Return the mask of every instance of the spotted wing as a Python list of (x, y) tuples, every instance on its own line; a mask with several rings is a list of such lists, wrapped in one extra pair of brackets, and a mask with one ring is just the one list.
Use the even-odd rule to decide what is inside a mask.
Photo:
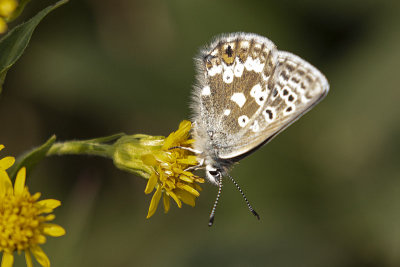
[(329, 88), (326, 78), (314, 67), (302, 59), (290, 53), (278, 51), (275, 46), (269, 39), (254, 34), (237, 33), (217, 38), (210, 46), (203, 50), (197, 60), (198, 84), (195, 88), (193, 110), (195, 111), (194, 126), (195, 148), (204, 152), (210, 157), (216, 159), (232, 159), (245, 156), (259, 146), (267, 142), (309, 110), (325, 96)]
[(243, 157), (258, 147), (268, 142), (279, 133), (290, 125), (323, 99), (329, 91), (329, 85), (324, 75), (309, 63), (297, 56), (288, 52), (278, 51), (276, 65), (272, 76), (268, 79), (266, 88), (259, 86), (253, 86), (250, 92), (250, 96), (258, 103), (267, 96), (265, 101), (249, 119), (246, 123), (246, 126), (241, 129), (233, 139), (238, 141), (229, 143), (227, 147), (220, 149), (219, 157), (225, 159), (231, 159), (237, 157)]
[[(244, 124), (254, 116), (259, 109), (258, 100), (250, 97), (252, 87), (257, 84), (266, 89), (268, 78), (272, 75), (276, 60), (277, 51), (274, 44), (266, 38), (252, 34), (237, 33), (217, 38), (209, 47), (203, 50), (197, 59), (198, 85), (195, 87), (193, 109), (195, 113), (194, 136), (196, 141), (195, 148), (212, 155), (208, 155), (214, 158), (220, 158), (219, 154), (226, 155), (235, 150), (236, 146), (240, 141)], [(246, 114), (247, 121), (238, 123), (238, 118), (242, 117)], [(267, 95), (262, 101), (265, 102)]]

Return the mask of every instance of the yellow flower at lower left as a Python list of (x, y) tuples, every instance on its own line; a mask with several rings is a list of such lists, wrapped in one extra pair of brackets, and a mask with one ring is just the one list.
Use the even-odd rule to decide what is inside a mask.
[[(46, 235), (56, 237), (64, 235), (66, 230), (57, 224), (49, 223), (56, 217), (52, 213), (55, 208), (61, 205), (61, 201), (53, 199), (39, 200), (41, 193), (35, 193), (32, 196), (25, 185), (26, 173), (25, 167), (21, 168), (18, 172), (13, 186), (11, 181), (6, 171), (6, 169), (12, 166), (15, 161), (13, 157), (0, 158), (0, 250), (3, 254), (2, 256), (1, 267), (9, 267), (13, 266), (14, 260), (14, 252), (25, 252), (26, 263), (28, 267), (33, 267), (32, 254), (39, 264), (46, 267), (50, 266), (49, 259), (40, 246), (46, 242)], [(0, 144), (0, 151), (4, 146)]]

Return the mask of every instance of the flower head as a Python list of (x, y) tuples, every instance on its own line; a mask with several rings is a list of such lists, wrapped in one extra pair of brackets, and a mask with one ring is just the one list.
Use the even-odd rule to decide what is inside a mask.
[(151, 201), (147, 217), (148, 219), (154, 214), (161, 199), (163, 196), (164, 211), (169, 212), (171, 197), (180, 208), (182, 206), (182, 202), (191, 206), (195, 206), (195, 200), (201, 190), (199, 183), (204, 183), (204, 179), (194, 175), (191, 171), (199, 164), (197, 156), (192, 151), (191, 146), (194, 142), (194, 139), (189, 139), (191, 127), (191, 121), (182, 121), (177, 131), (173, 132), (166, 138), (162, 136), (153, 136), (141, 134), (131, 135), (124, 135), (117, 140), (110, 150), (115, 166), (121, 169), (138, 175), (148, 179), (147, 185), (144, 193), (149, 194), (155, 190), (154, 194)]
[(7, 26), (6, 22), (9, 17), (10, 17), (17, 7), (18, 6), (18, 2), (15, 0), (0, 0), (0, 34), (5, 32), (7, 30)]
[(163, 198), (164, 210), (168, 213), (170, 206), (170, 198), (172, 198), (180, 208), (182, 206), (182, 202), (191, 206), (195, 206), (195, 198), (200, 195), (201, 188), (198, 183), (204, 183), (204, 179), (197, 176), (187, 169), (198, 165), (197, 157), (188, 149), (194, 141), (193, 139), (188, 139), (191, 126), (190, 121), (181, 121), (179, 128), (176, 132), (172, 132), (164, 141), (160, 149), (154, 151), (150, 154), (146, 154), (142, 156), (143, 162), (151, 167), (152, 171), (145, 190), (146, 195), (156, 189), (151, 201), (147, 217), (150, 218), (155, 212), (162, 196)]
[[(60, 226), (56, 224), (48, 223), (56, 217), (52, 213), (54, 209), (61, 205), (60, 201), (53, 199), (49, 199), (38, 201), (40, 197), (40, 193), (36, 193), (32, 196), (25, 185), (26, 173), (25, 166), (18, 171), (13, 187), (11, 180), (5, 170), (12, 166), (15, 160), (13, 157), (6, 157), (0, 160), (0, 252), (3, 252), (1, 267), (8, 267), (13, 265), (14, 259), (14, 252), (25, 252), (26, 263), (28, 267), (32, 267), (32, 253), (41, 266), (50, 266), (50, 261), (39, 245), (46, 243), (46, 235), (57, 237), (65, 234), (65, 230)], [(0, 151), (4, 146), (0, 144)]]

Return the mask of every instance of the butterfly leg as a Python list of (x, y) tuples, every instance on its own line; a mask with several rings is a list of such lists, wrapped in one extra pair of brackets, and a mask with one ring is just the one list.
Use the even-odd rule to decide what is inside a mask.
[(202, 154), (202, 151), (196, 150), (192, 148), (188, 147), (179, 146), (175, 146), (170, 148), (169, 149), (169, 150), (176, 149), (181, 149), (189, 151), (195, 154)]
[(205, 168), (204, 165), (204, 159), (201, 159), (198, 165), (189, 167), (184, 170), (185, 171), (192, 171), (200, 169), (204, 169)]

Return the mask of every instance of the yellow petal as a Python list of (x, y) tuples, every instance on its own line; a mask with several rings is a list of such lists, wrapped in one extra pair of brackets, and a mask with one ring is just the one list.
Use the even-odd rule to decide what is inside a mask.
[(50, 214), (44, 217), (45, 219), (45, 221), (51, 221), (55, 219), (55, 215), (54, 214)]
[(204, 179), (199, 177), (195, 177), (195, 181), (198, 183), (203, 183), (206, 181)]
[(163, 200), (165, 214), (166, 212), (167, 214), (170, 208), (170, 200), (168, 195), (167, 194), (163, 194)]
[(189, 183), (193, 183), (194, 182), (193, 178), (191, 178), (185, 175), (180, 175), (179, 178), (181, 180)]
[(28, 248), (26, 251), (25, 249), (25, 256), (27, 267), (33, 267), (32, 256)]
[(5, 251), (4, 250), (2, 258), (1, 267), (12, 267), (14, 261), (14, 257), (13, 254)]
[(0, 144), (0, 152), (5, 146), (1, 144)]
[(39, 199), (41, 195), (41, 194), (42, 193), (38, 192), (32, 195), (32, 199), (35, 201)]
[(165, 151), (161, 153), (157, 153), (155, 154), (157, 159), (158, 160), (168, 165), (168, 163), (169, 163), (175, 160), (175, 158), (174, 154), (170, 151)]
[(195, 183), (194, 186), (195, 184), (195, 189), (198, 191), (202, 191), (202, 190), (201, 186)]
[(189, 139), (187, 140), (183, 142), (182, 141), (182, 145), (190, 145), (196, 142), (195, 141), (194, 139)]
[(3, 197), (7, 194), (12, 194), (13, 190), (12, 187), (12, 183), (6, 171), (1, 169), (0, 170), (0, 197)]
[(184, 121), (181, 121), (179, 126), (179, 130), (185, 130), (187, 132), (190, 130), (191, 126), (191, 122), (187, 120), (182, 120)]
[(172, 145), (174, 141), (175, 137), (174, 139), (175, 134), (173, 131), (165, 140), (163, 146), (162, 145), (162, 150), (168, 150), (171, 146), (172, 148)]
[(56, 208), (61, 205), (61, 202), (59, 200), (53, 199), (45, 199), (47, 200), (42, 200), (37, 202), (37, 204), (40, 208), (41, 213), (49, 213), (53, 211)]
[(43, 223), (44, 228), (43, 229), (43, 233), (50, 236), (57, 237), (65, 235), (66, 232), (64, 228), (56, 224), (47, 223)]
[(37, 261), (41, 265), (44, 267), (50, 267), (50, 263), (49, 259), (42, 249), (38, 246), (31, 246), (31, 249), (30, 249), (34, 256)]
[(12, 166), (14, 164), (15, 160), (15, 158), (10, 156), (6, 157), (5, 157), (0, 160), (0, 169), (5, 170)]
[(25, 184), (26, 173), (26, 169), (27, 168), (23, 167), (18, 171), (16, 178), (14, 186), (14, 195), (18, 196), (22, 194), (24, 190)]
[(192, 187), (188, 185), (181, 183), (177, 183), (177, 187), (181, 188), (181, 189), (185, 190), (193, 195), (197, 197), (201, 194), (200, 193)]
[(148, 219), (149, 218), (154, 214), (156, 210), (161, 197), (162, 192), (162, 188), (163, 187), (159, 186), (158, 187), (152, 198), (149, 208), (148, 214), (146, 218)]
[(169, 189), (171, 190), (175, 188), (176, 187), (175, 185), (175, 181), (167, 180), (165, 182), (165, 186)]
[(189, 132), (191, 128), (191, 122), (186, 120), (185, 120), (180, 123), (179, 128), (176, 132), (176, 138), (180, 139), (182, 138), (186, 138), (186, 136)]
[(152, 192), (156, 184), (157, 184), (158, 178), (156, 174), (157, 173), (152, 173), (152, 174), (149, 179), (146, 186), (145, 190), (145, 194), (148, 194)]
[(174, 167), (173, 166), (172, 170), (177, 173), (180, 174), (184, 173), (183, 172), (182, 168)]
[(174, 200), (180, 209), (182, 206), (182, 204), (180, 200), (174, 192), (170, 191), (168, 191), (168, 195), (170, 195)]
[(183, 164), (192, 165), (196, 165), (198, 164), (197, 157), (197, 156), (190, 155), (185, 158), (181, 158), (177, 159), (177, 162)]
[(195, 207), (195, 196), (194, 196), (188, 192), (184, 190), (178, 189), (175, 191), (177, 195), (184, 203), (193, 207)]
[(186, 139), (189, 132), (191, 128), (191, 122), (186, 120), (185, 120), (180, 123), (179, 128), (176, 132), (173, 132), (166, 138), (164, 143), (162, 147), (162, 150), (167, 150), (174, 145), (178, 145), (178, 144)]
[(0, 18), (0, 34), (1, 34), (7, 31), (7, 27), (8, 28), (6, 23), (4, 19), (1, 17)]
[(183, 174), (189, 177), (191, 177), (195, 175), (191, 172), (187, 171), (182, 171), (182, 175)]
[(45, 244), (47, 240), (46, 236), (45, 236), (41, 234), (39, 235), (35, 238), (37, 240), (34, 240), (38, 243), (36, 244)]

